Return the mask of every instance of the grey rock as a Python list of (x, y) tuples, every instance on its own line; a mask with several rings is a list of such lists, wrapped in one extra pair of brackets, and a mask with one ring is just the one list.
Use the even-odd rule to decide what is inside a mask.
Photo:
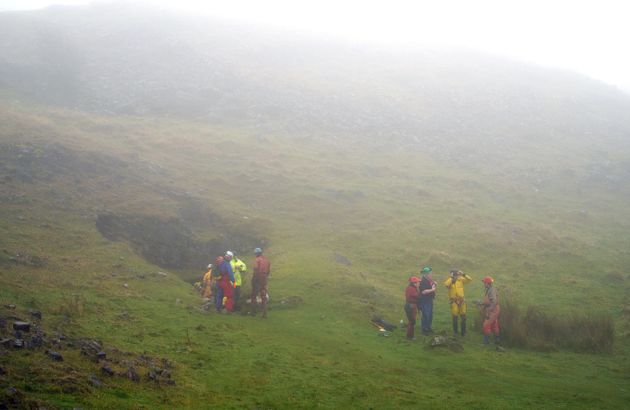
[(98, 357), (99, 353), (103, 352), (102, 345), (98, 341), (94, 340), (80, 340), (79, 343), (82, 355), (86, 356), (95, 362), (99, 361)]
[(56, 351), (48, 350), (46, 352), (46, 355), (50, 357), (52, 360), (57, 361), (62, 361), (64, 360), (62, 355)]
[(334, 257), (335, 262), (336, 262), (345, 266), (349, 266), (352, 265), (351, 261), (345, 256), (341, 254), (335, 252)]
[(41, 321), (42, 317), (42, 313), (39, 311), (35, 310), (31, 310), (30, 313), (32, 318), (40, 319)]
[(132, 381), (135, 382), (139, 382), (140, 380), (140, 376), (137, 372), (133, 366), (132, 366), (130, 367), (129, 367), (126, 373), (127, 378)]
[(20, 331), (29, 332), (31, 324), (29, 322), (17, 321), (13, 323), (13, 329), (17, 331)]
[(99, 351), (96, 355), (96, 357), (97, 361), (104, 360), (105, 360), (107, 356), (106, 352), (103, 351)]
[(16, 306), (15, 304), (5, 304), (4, 307), (9, 310), (15, 310)]
[(13, 387), (9, 387), (4, 390), (4, 402), (0, 402), (0, 406), (4, 404), (8, 408), (22, 408), (24, 403), (23, 402), (23, 395), (20, 391)]
[(22, 339), (15, 339), (13, 342), (13, 347), (17, 349), (25, 348), (24, 347), (25, 343), (24, 342)]
[(88, 377), (88, 381), (95, 387), (102, 387), (103, 384), (94, 374), (90, 374)]
[(0, 339), (0, 346), (7, 348), (11, 347), (12, 343), (12, 339), (6, 338), (2, 338), (4, 339)]
[(44, 336), (40, 333), (36, 333), (38, 334), (33, 335), (29, 341), (28, 340), (27, 346), (29, 349), (33, 349), (38, 348), (44, 345), (45, 341)]
[(430, 343), (432, 347), (445, 346), (445, 347), (448, 346), (448, 339), (444, 336), (443, 336), (437, 335), (439, 336), (435, 336), (431, 339), (431, 343)]
[(114, 376), (115, 374), (115, 372), (106, 364), (104, 364), (101, 368), (101, 372), (109, 376)]

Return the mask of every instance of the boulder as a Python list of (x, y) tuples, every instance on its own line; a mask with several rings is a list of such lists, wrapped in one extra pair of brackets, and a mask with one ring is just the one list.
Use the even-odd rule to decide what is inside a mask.
[(80, 340), (79, 342), (81, 354), (85, 356), (96, 362), (100, 361), (99, 360), (99, 354), (103, 352), (102, 345), (98, 341), (94, 340)]
[(41, 320), (42, 318), (42, 313), (39, 311), (35, 310), (31, 310), (30, 313), (32, 318), (39, 319)]
[(17, 331), (20, 331), (29, 332), (31, 324), (29, 322), (17, 321), (13, 323), (13, 329)]
[(5, 304), (4, 307), (9, 310), (14, 310), (16, 309), (16, 305), (14, 304)]

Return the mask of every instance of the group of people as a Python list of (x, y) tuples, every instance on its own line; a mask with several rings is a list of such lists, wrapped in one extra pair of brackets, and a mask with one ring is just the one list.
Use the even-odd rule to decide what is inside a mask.
[[(438, 284), (433, 280), (433, 272), (431, 267), (425, 266), (421, 271), (421, 277), (413, 276), (409, 278), (409, 283), (405, 291), (405, 304), (404, 308), (408, 319), (407, 328), (407, 338), (413, 341), (417, 314), (421, 313), (421, 330), (424, 335), (432, 334), (433, 308), (433, 302)], [(464, 285), (471, 282), (472, 278), (467, 274), (459, 270), (450, 270), (450, 276), (444, 281), (444, 285), (448, 290), (448, 296), (451, 309), (453, 333), (457, 335), (465, 336), (466, 330), (467, 305), (464, 296)], [(484, 319), (483, 325), (484, 343), (490, 344), (490, 335), (494, 335), (494, 342), (498, 349), (500, 341), (499, 319), (500, 309), (496, 288), (493, 286), (494, 282), (493, 277), (487, 276), (482, 279), (485, 289), (484, 299), (478, 304), (483, 311)]]
[[(224, 256), (217, 257), (215, 263), (209, 265), (200, 285), (202, 297), (211, 302), (218, 313), (226, 312), (242, 311), (241, 289), (243, 285), (243, 277), (247, 271), (247, 265), (237, 257), (233, 251), (227, 251)], [(252, 279), (252, 289), (249, 301), (251, 305), (251, 314), (256, 315), (260, 305), (263, 317), (267, 317), (267, 303), (269, 299), (268, 288), (268, 277), (270, 273), (270, 261), (264, 256), (261, 248), (256, 248), (254, 252), (255, 256)]]

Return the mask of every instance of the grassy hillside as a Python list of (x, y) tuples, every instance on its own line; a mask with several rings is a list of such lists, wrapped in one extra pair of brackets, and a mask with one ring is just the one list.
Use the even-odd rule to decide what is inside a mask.
[[(374, 50), (317, 39), (305, 35), (126, 6), (98, 5), (0, 14), (0, 406), (31, 408), (418, 408), (625, 408), (630, 398), (630, 272), (630, 122), (630, 98), (616, 89), (577, 75), (460, 50)], [(475, 279), (466, 289), (468, 301), (482, 297), (481, 276), (494, 275), (503, 303), (523, 313), (518, 335), (534, 333), (525, 324), (569, 330), (562, 340), (522, 343), (513, 337), (504, 354), (482, 346), (475, 330), (454, 349), (428, 347), (428, 337), (408, 342), (400, 329), (383, 338), (369, 322), (374, 314), (399, 324), (407, 279), (427, 263), (441, 283), (451, 268), (463, 269)], [(272, 263), (270, 318), (217, 314), (202, 310), (202, 302), (191, 286), (216, 256), (231, 248), (250, 265), (254, 246), (263, 246)], [(450, 334), (450, 313), (445, 289), (440, 287), (436, 301), (434, 329)], [(15, 348), (12, 324), (19, 319), (33, 321), (26, 348)], [(613, 332), (612, 347), (586, 345), (597, 337), (596, 323)]]
[[(2, 349), (0, 383), (3, 388), (14, 386), (30, 401), (52, 407), (117, 408), (333, 408), (452, 407), (504, 408), (517, 407), (623, 408), (629, 399), (628, 266), (630, 256), (626, 177), (630, 160), (626, 141), (608, 140), (596, 149), (577, 141), (568, 147), (546, 143), (538, 152), (513, 151), (509, 163), (492, 158), (468, 164), (465, 157), (449, 160), (426, 149), (367, 141), (359, 144), (279, 131), (265, 133), (246, 127), (225, 127), (165, 118), (101, 116), (3, 100), (0, 111), (1, 135), (0, 302), (18, 306), (1, 314), (28, 318), (30, 308), (43, 312), (42, 327), (51, 340), (57, 331), (67, 338), (55, 347), (66, 360), (56, 363), (39, 350)], [(492, 273), (503, 295), (523, 306), (536, 305), (555, 315), (589, 311), (612, 316), (617, 326), (613, 354), (597, 355), (564, 351), (540, 352), (510, 348), (502, 355), (480, 346), (480, 337), (471, 331), (461, 353), (426, 347), (423, 339), (409, 343), (399, 329), (389, 338), (379, 336), (368, 320), (375, 312), (396, 323), (402, 318), (402, 294), (407, 278), (426, 263), (433, 265), (439, 281), (452, 266), (461, 268), (477, 279)], [(115, 215), (139, 230), (138, 219), (173, 228), (191, 243), (233, 247), (249, 263), (252, 242), (265, 242), (274, 269), (271, 280), (272, 309), (268, 319), (204, 312), (188, 281), (203, 274), (204, 265), (163, 268), (147, 261), (141, 242), (107, 240), (96, 227), (98, 216)], [(134, 364), (143, 378), (139, 383), (101, 374), (100, 366), (79, 353), (82, 338), (101, 340), (116, 373)], [(153, 363), (161, 363), (168, 359), (175, 386), (146, 380)], [(435, 329), (448, 331), (451, 325), (445, 292), (441, 290), (436, 301)], [(481, 296), (481, 284), (476, 280), (466, 288), (469, 300)], [(87, 380), (92, 373), (104, 384), (97, 388)], [(294, 295), (301, 303), (280, 305)], [(167, 246), (177, 251), (178, 245), (164, 236)]]

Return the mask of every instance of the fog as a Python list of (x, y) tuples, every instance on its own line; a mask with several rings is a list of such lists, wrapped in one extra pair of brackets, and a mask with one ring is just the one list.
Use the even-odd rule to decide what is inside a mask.
[[(472, 2), (453, 0), (442, 2), (400, 0), (389, 2), (348, 0), (341, 2), (326, 0), (317, 2), (277, 0), (262, 2), (247, 0), (230, 1), (168, 0), (138, 0), (124, 3), (149, 4), (176, 11), (205, 15), (307, 31), (356, 43), (405, 48), (414, 48), (430, 46), (458, 46), (502, 55), (547, 66), (573, 70), (626, 89), (630, 89), (630, 58), (625, 51), (626, 41), (630, 36), (630, 28), (625, 20), (630, 10), (627, 2), (611, 0), (601, 1), (532, 1), (524, 3), (487, 0)], [(6, 1), (0, 6), (0, 10), (39, 8), (54, 4), (85, 4), (99, 2), (86, 0), (55, 1), (30, 0), (26, 1)]]

